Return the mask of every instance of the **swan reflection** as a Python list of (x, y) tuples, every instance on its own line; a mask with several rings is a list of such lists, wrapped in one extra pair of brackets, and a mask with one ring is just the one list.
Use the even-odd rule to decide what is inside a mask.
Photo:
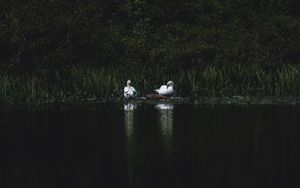
[(160, 115), (160, 119), (161, 131), (163, 135), (168, 137), (172, 137), (173, 131), (173, 113), (174, 105), (172, 104), (158, 104), (154, 107), (159, 110)]
[(127, 102), (129, 103), (124, 103), (124, 110), (127, 111), (132, 111), (137, 109), (137, 104), (132, 102)]
[(134, 153), (135, 148), (134, 139), (134, 115), (136, 108), (137, 110), (137, 105), (136, 103), (128, 102), (129, 103), (124, 103), (124, 114), (125, 132), (126, 146), (128, 165), (128, 173), (129, 183), (132, 184), (134, 175), (134, 171), (133, 167), (134, 161)]
[(165, 103), (166, 104), (158, 104), (154, 107), (157, 108), (159, 110), (173, 110), (174, 106), (173, 104), (169, 104)]
[(124, 104), (124, 113), (125, 129), (127, 137), (127, 138), (130, 142), (131, 138), (129, 138), (133, 135), (134, 131), (134, 110), (138, 109), (137, 108), (137, 104), (135, 103), (129, 102)]
[(170, 157), (172, 153), (172, 149), (173, 131), (173, 113), (174, 105), (172, 104), (158, 104), (154, 107), (159, 110), (159, 121), (161, 129), (161, 133), (164, 141), (164, 145), (167, 158), (169, 158)]

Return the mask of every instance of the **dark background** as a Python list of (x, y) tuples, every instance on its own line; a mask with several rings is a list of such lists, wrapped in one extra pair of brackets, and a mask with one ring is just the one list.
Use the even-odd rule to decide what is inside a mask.
[(100, 66), (143, 64), (168, 66), (172, 68), (185, 67), (194, 67), (200, 64), (215, 63), (219, 64), (246, 63), (258, 63), (276, 65), (286, 63), (299, 63), (300, 37), (300, 25), (299, 12), (300, 4), (298, 0), (190, 0), (184, 1), (174, 0), (156, 1), (134, 0), (117, 0), (107, 1), (85, 0), (64, 1), (52, 0), (0, 0), (0, 69), (29, 70), (38, 67), (60, 68), (72, 64), (81, 63)]

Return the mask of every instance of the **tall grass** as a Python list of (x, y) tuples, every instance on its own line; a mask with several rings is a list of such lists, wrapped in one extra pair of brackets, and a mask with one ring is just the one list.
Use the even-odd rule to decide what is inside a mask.
[(170, 72), (160, 67), (152, 68), (146, 67), (135, 68), (137, 67), (94, 68), (82, 66), (75, 66), (64, 72), (52, 72), (42, 71), (38, 73), (18, 75), (16, 74), (2, 73), (0, 77), (0, 104), (5, 105), (14, 105), (18, 104), (33, 105), (39, 105), (44, 103), (75, 102), (86, 100), (118, 101), (123, 99), (123, 88), (127, 80), (131, 79), (140, 96), (144, 96), (169, 80), (175, 81), (175, 96), (186, 96), (195, 99), (204, 96), (232, 96), (236, 95), (251, 96), (300, 96), (300, 65), (285, 65), (274, 69), (257, 64), (244, 66), (235, 64), (226, 66), (208, 65), (202, 68), (185, 70), (179, 70), (175, 72)]

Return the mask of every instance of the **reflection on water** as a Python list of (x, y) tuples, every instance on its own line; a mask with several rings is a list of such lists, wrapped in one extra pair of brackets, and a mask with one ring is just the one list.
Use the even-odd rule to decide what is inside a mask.
[(124, 120), (125, 124), (126, 142), (126, 149), (128, 164), (128, 177), (130, 185), (132, 185), (134, 173), (134, 168), (133, 170), (134, 162), (134, 139), (133, 134), (134, 136), (134, 113), (137, 108), (137, 104), (132, 102), (127, 102), (129, 103), (124, 103)]
[(126, 111), (130, 111), (138, 109), (137, 108), (137, 104), (133, 102), (126, 102), (128, 103), (124, 103), (124, 110)]
[(173, 104), (163, 103), (162, 104), (158, 104), (154, 107), (157, 109), (160, 110), (173, 110), (174, 109), (174, 105)]
[(161, 134), (163, 138), (164, 144), (164, 148), (165, 154), (167, 158), (170, 158), (172, 154), (172, 150), (173, 144), (172, 146), (173, 136), (173, 113), (174, 105), (172, 104), (168, 104), (164, 103), (166, 104), (158, 104), (154, 107), (159, 110), (159, 121), (161, 129)]
[(160, 119), (161, 132), (163, 136), (171, 139), (172, 138), (173, 128), (173, 113), (174, 105), (172, 104), (158, 104), (154, 107), (159, 110), (159, 115), (160, 115), (159, 119)]
[(280, 187), (300, 187), (297, 173), (299, 157), (300, 131), (300, 107), (270, 106), (256, 106), (242, 107), (230, 106), (213, 108), (204, 106), (197, 106), (185, 104), (161, 104), (157, 105), (147, 104), (134, 104), (130, 103), (123, 106), (117, 105), (112, 108), (105, 103), (102, 108), (96, 111), (86, 110), (77, 111), (33, 112), (0, 112), (0, 144), (1, 148), (0, 165), (3, 172), (0, 187), (29, 187), (33, 188), (48, 187), (142, 187), (146, 188), (175, 187), (247, 187), (251, 188)]
[(134, 131), (134, 110), (138, 109), (137, 108), (137, 104), (135, 103), (129, 102), (124, 104), (124, 114), (125, 112), (124, 116), (125, 128), (127, 136), (127, 139), (132, 139), (130, 138)]

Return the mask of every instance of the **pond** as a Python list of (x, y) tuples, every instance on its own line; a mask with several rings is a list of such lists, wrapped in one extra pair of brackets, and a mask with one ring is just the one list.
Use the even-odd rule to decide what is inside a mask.
[(159, 104), (119, 104), (104, 104), (92, 109), (43, 110), (30, 112), (19, 110), (1, 112), (0, 120), (1, 128), (1, 166), (3, 187), (123, 187), (176, 187), (180, 188), (193, 187), (293, 187), (298, 183), (297, 166), (300, 156), (298, 151), (300, 142), (300, 106), (256, 106), (213, 106), (163, 103)]

